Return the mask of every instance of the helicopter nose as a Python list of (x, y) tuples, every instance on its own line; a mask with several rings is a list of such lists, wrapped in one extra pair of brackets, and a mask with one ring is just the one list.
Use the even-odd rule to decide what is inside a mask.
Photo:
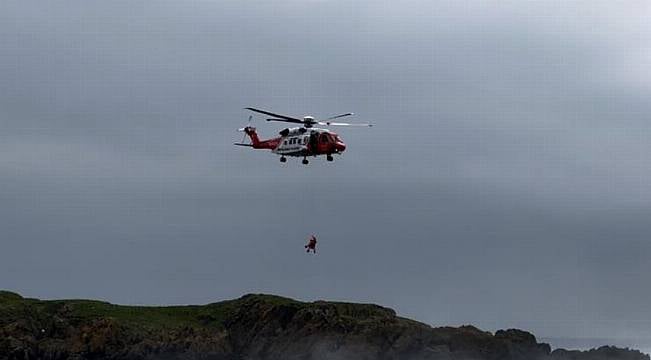
[(336, 148), (338, 152), (342, 152), (346, 149), (346, 145), (342, 142), (337, 142), (336, 144)]

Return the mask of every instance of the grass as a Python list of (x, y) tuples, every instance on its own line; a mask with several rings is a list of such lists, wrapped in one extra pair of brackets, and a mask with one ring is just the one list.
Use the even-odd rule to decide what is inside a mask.
[(27, 299), (10, 292), (0, 291), (0, 325), (26, 318), (41, 322), (54, 316), (65, 319), (72, 324), (88, 323), (100, 319), (110, 319), (123, 326), (156, 330), (188, 327), (199, 328), (221, 329), (227, 319), (238, 311), (260, 304), (267, 306), (290, 306), (298, 308), (328, 306), (334, 306), (338, 314), (343, 318), (353, 321), (387, 316), (393, 312), (375, 305), (345, 303), (341, 302), (324, 302), (306, 303), (274, 295), (254, 294), (246, 295), (238, 299), (225, 301), (204, 305), (172, 306), (134, 306), (116, 305), (101, 301), (83, 300), (49, 300)]
[(148, 328), (153, 329), (191, 327), (214, 328), (221, 328), (226, 319), (246, 303), (263, 302), (272, 305), (297, 304), (301, 303), (290, 299), (271, 295), (247, 295), (239, 299), (220, 302), (204, 305), (172, 306), (134, 306), (116, 305), (101, 301), (85, 300), (43, 300), (23, 298), (17, 294), (5, 291), (0, 291), (0, 324), (15, 321), (24, 317), (39, 318), (46, 318), (55, 315), (66, 318), (72, 322), (83, 323), (98, 319), (111, 319), (122, 325)]

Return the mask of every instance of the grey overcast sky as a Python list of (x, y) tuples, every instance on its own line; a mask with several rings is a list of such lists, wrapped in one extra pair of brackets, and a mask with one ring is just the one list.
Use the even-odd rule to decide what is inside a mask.
[[(471, 323), (488, 330), (511, 327), (526, 328), (543, 337), (603, 337), (619, 339), (651, 338), (651, 181), (651, 71), (651, 6), (648, 1), (404, 1), (282, 0), (276, 1), (2, 0), (0, 12), (0, 287), (40, 298), (97, 298), (125, 304), (178, 304), (211, 302), (253, 292), (275, 293), (304, 300), (326, 299), (380, 303), (433, 326)], [(319, 117), (353, 111), (357, 121), (375, 123), (372, 129), (336, 129), (349, 147), (333, 164), (317, 158), (306, 167), (294, 159), (283, 165), (270, 153), (232, 146), (247, 118), (246, 105), (297, 116), (310, 114)], [(307, 257), (302, 247), (309, 233), (319, 236), (319, 254)], [(283, 126), (255, 119), (261, 137), (272, 137)]]

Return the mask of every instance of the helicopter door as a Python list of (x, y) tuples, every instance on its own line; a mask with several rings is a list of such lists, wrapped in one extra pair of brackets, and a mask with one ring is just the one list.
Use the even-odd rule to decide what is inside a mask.
[(317, 149), (318, 135), (317, 133), (311, 133), (309, 139), (309, 150), (314, 153)]

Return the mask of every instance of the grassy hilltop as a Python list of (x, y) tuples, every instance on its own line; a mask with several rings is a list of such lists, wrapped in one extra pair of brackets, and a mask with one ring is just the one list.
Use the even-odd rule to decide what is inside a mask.
[(164, 307), (124, 306), (89, 300), (41, 300), (24, 298), (15, 293), (0, 291), (0, 359), (216, 359), (420, 359), (571, 360), (603, 360), (610, 359), (633, 360), (649, 360), (648, 356), (635, 351), (605, 347), (588, 352), (558, 350), (551, 353), (549, 345), (537, 343), (534, 336), (526, 332), (512, 329), (491, 334), (470, 326), (433, 328), (424, 324), (397, 316), (393, 310), (376, 305), (318, 301), (309, 303), (271, 295), (247, 295), (238, 299), (197, 306), (168, 306)]

